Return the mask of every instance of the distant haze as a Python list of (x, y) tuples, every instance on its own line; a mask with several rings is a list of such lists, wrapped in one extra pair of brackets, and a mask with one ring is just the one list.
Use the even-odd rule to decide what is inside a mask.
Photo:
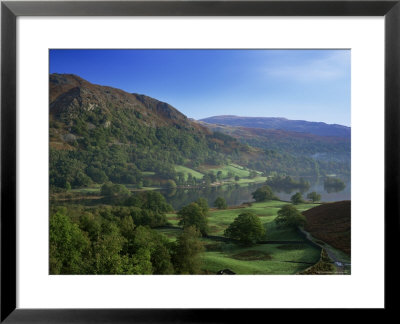
[(301, 120), (291, 120), (284, 118), (256, 117), (245, 117), (229, 115), (223, 115), (219, 116), (215, 116), (202, 119), (200, 121), (212, 124), (217, 124), (231, 126), (239, 126), (253, 128), (272, 129), (295, 132), (307, 133), (322, 136), (329, 136), (349, 138), (351, 135), (351, 131), (350, 127), (336, 124), (328, 124), (321, 122), (312, 122)]

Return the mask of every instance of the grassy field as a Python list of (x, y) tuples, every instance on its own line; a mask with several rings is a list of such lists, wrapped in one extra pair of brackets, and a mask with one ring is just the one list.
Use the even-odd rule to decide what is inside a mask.
[(231, 164), (219, 167), (207, 167), (203, 166), (199, 168), (205, 173), (212, 171), (213, 171), (216, 175), (218, 171), (222, 171), (222, 177), (227, 177), (228, 173), (229, 172), (233, 172), (232, 173), (235, 177), (236, 175), (242, 178), (243, 177), (248, 177), (250, 173), (250, 171), (238, 165), (232, 164)]
[(187, 180), (188, 174), (189, 173), (191, 173), (193, 177), (194, 177), (197, 179), (201, 179), (203, 178), (203, 174), (197, 171), (184, 166), (179, 165), (175, 165), (175, 171), (178, 172), (183, 172), (185, 176), (185, 180)]
[(258, 176), (257, 177), (249, 179), (250, 178), (242, 178), (238, 180), (240, 181), (235, 181), (235, 183), (239, 183), (237, 184), (242, 185), (252, 183), (259, 183), (266, 182), (268, 177)]
[(143, 171), (141, 172), (142, 176), (146, 177), (153, 176), (156, 174), (156, 173), (152, 171)]
[[(219, 243), (218, 245), (212, 244), (208, 251), (203, 254), (204, 271), (215, 273), (222, 269), (228, 268), (238, 274), (294, 274), (301, 271), (310, 266), (311, 263), (317, 262), (320, 254), (319, 250), (306, 244), (277, 244), (257, 245), (249, 248), (237, 246), (233, 244)], [(218, 251), (211, 251), (215, 249)]]
[(204, 166), (204, 165), (199, 168), (202, 173), (184, 166), (178, 165), (175, 166), (175, 172), (183, 172), (185, 175), (185, 179), (187, 179), (187, 173), (191, 173), (194, 178), (201, 179), (206, 173), (211, 171), (215, 174), (220, 171), (222, 172), (222, 177), (225, 179), (230, 171), (234, 176), (238, 176), (242, 179), (234, 183), (243, 184), (258, 182), (265, 182), (267, 179), (267, 177), (263, 177), (261, 172), (257, 172), (258, 176), (252, 179), (246, 178), (250, 175), (250, 171), (241, 166), (233, 164), (218, 167)]
[[(209, 221), (210, 231), (210, 235), (223, 235), (223, 231), (229, 226), (238, 215), (245, 211), (252, 211), (258, 216), (259, 216), (267, 231), (266, 239), (271, 240), (297, 240), (299, 236), (296, 231), (285, 229), (278, 229), (273, 221), (277, 214), (278, 210), (290, 203), (279, 201), (268, 201), (270, 202), (254, 203), (250, 207), (220, 210), (215, 210), (210, 213)], [(317, 205), (318, 204), (302, 204), (295, 207), (302, 212)]]
[(96, 194), (100, 193), (101, 185), (102, 184), (94, 184), (90, 186), (92, 187), (83, 188), (73, 189), (70, 190), (70, 192), (75, 193), (96, 193)]
[[(241, 208), (233, 208), (225, 210), (211, 210), (209, 218), (209, 234), (213, 236), (223, 236), (223, 232), (233, 221), (239, 214), (245, 211), (252, 211), (259, 216), (263, 224), (267, 231), (265, 240), (270, 241), (293, 241), (293, 243), (269, 244), (259, 244), (249, 247), (245, 247), (231, 243), (222, 242), (206, 238), (202, 239), (205, 247), (205, 251), (202, 256), (203, 264), (203, 270), (207, 273), (215, 273), (220, 270), (228, 268), (238, 274), (295, 274), (302, 271), (318, 261), (320, 256), (320, 250), (306, 243), (296, 243), (299, 241), (304, 241), (303, 237), (295, 230), (289, 229), (281, 229), (276, 227), (273, 221), (277, 215), (278, 210), (288, 203), (280, 201), (271, 201), (260, 203), (254, 203), (250, 206)], [(160, 232), (164, 234), (171, 240), (175, 240), (180, 231), (179, 229), (159, 229)], [(167, 217), (171, 225), (178, 226), (178, 222), (176, 214), (168, 214)], [(296, 206), (300, 211), (304, 211), (317, 205), (318, 204), (302, 204)]]

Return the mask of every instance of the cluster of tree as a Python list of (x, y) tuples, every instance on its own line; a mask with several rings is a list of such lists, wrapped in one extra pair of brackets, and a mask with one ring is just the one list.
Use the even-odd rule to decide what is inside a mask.
[(346, 186), (344, 182), (341, 179), (333, 177), (328, 177), (324, 179), (324, 189), (328, 192), (335, 192), (343, 190)]
[[(291, 202), (296, 205), (296, 204), (300, 204), (305, 202), (301, 193), (299, 192), (298, 192), (291, 196)], [(316, 193), (317, 192), (311, 192), (307, 194), (307, 199), (311, 200), (312, 202), (316, 202), (321, 200), (321, 195)]]
[(306, 219), (302, 213), (296, 209), (297, 208), (292, 205), (285, 205), (285, 206), (281, 208), (278, 212), (278, 216), (274, 220), (278, 227), (288, 227), (295, 228), (299, 226), (304, 226), (306, 223)]
[(310, 183), (302, 178), (301, 177), (298, 181), (287, 175), (286, 176), (280, 175), (274, 175), (274, 176), (269, 179), (268, 178), (267, 184), (273, 188), (279, 190), (291, 190), (295, 189), (308, 190), (310, 187)]
[(201, 273), (199, 256), (204, 249), (199, 239), (200, 233), (195, 227), (187, 226), (175, 242), (171, 242), (164, 236), (149, 227), (135, 224), (132, 217), (128, 215), (122, 216), (112, 210), (105, 214), (100, 211), (88, 211), (76, 213), (71, 213), (65, 208), (57, 208), (50, 214), (50, 274), (57, 274), (189, 274)]
[[(198, 178), (194, 177), (189, 171), (185, 177), (185, 172), (176, 172), (176, 175), (171, 175), (171, 179), (167, 181), (167, 188), (174, 188), (178, 186), (209, 186), (214, 183), (219, 182), (225, 179), (235, 179), (235, 181), (239, 181), (240, 177), (236, 176), (231, 172), (229, 172), (224, 176), (222, 171), (220, 170), (215, 173), (214, 171), (210, 171), (202, 176), (204, 177)], [(251, 171), (254, 173), (257, 175), (257, 171)]]
[(107, 182), (103, 184), (100, 191), (101, 195), (109, 197), (116, 197), (123, 196), (127, 196), (131, 193), (129, 191), (124, 185), (120, 184), (114, 184), (111, 182)]
[(278, 198), (274, 195), (272, 188), (267, 185), (264, 186), (259, 188), (254, 192), (252, 194), (253, 199), (254, 199), (258, 202), (268, 201), (269, 200), (274, 200)]
[(222, 176), (221, 178), (222, 172), (218, 178), (217, 179), (217, 175), (215, 175), (215, 173), (211, 171), (211, 172), (208, 173), (204, 175), (202, 179), (202, 183), (207, 186), (211, 185), (211, 184), (216, 182), (218, 180), (222, 180)]
[(184, 228), (192, 226), (196, 228), (200, 232), (202, 236), (207, 236), (208, 230), (208, 221), (207, 216), (208, 218), (209, 207), (207, 201), (203, 198), (199, 198), (199, 199), (183, 207), (179, 210), (177, 214), (179, 221), (179, 225)]
[(260, 184), (249, 184), (246, 186), (240, 186), (235, 183), (231, 183), (223, 186), (199, 186), (190, 190), (183, 188), (177, 188), (169, 190), (165, 190), (165, 195), (175, 210), (179, 210), (183, 206), (187, 205), (194, 201), (196, 201), (198, 197), (207, 197), (207, 201), (209, 205), (218, 208), (215, 204), (215, 200), (219, 197), (223, 197), (227, 203), (227, 205), (232, 204), (236, 202), (241, 200), (245, 196), (251, 196), (251, 193), (255, 191)]
[(256, 178), (258, 175), (258, 173), (256, 171), (252, 170), (251, 170), (249, 174), (249, 178), (252, 179)]
[(227, 204), (225, 199), (221, 197), (217, 197), (215, 201), (214, 202), (214, 207), (218, 208), (219, 209), (225, 209), (227, 208)]
[[(266, 237), (266, 230), (259, 218), (253, 211), (247, 211), (242, 213), (237, 217), (235, 219), (224, 232), (224, 236), (236, 240), (239, 244), (248, 245), (253, 245)], [(292, 205), (286, 205), (278, 211), (278, 215), (274, 220), (278, 227), (295, 228), (306, 225), (306, 219), (302, 213), (296, 209), (296, 207)]]
[(295, 205), (299, 204), (304, 203), (304, 200), (301, 193), (299, 192), (295, 193), (295, 194), (291, 196), (291, 202)]
[(242, 213), (237, 217), (234, 220), (224, 232), (224, 236), (238, 241), (240, 245), (241, 244), (246, 245), (251, 245), (264, 238), (266, 234), (266, 231), (259, 218), (254, 212), (248, 211)]
[(313, 202), (316, 202), (321, 200), (321, 195), (316, 193), (317, 192), (311, 192), (307, 194), (307, 198)]

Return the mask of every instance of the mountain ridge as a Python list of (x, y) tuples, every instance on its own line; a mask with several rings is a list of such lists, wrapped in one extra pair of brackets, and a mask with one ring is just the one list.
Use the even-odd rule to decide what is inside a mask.
[(347, 138), (351, 138), (351, 129), (350, 127), (338, 124), (328, 124), (324, 122), (313, 122), (302, 120), (293, 120), (282, 117), (250, 117), (231, 115), (218, 115), (220, 116), (215, 116), (199, 119), (199, 121), (211, 124), (231, 126), (237, 126), (251, 128), (271, 129), (303, 133), (309, 133), (314, 135), (323, 136), (343, 137)]

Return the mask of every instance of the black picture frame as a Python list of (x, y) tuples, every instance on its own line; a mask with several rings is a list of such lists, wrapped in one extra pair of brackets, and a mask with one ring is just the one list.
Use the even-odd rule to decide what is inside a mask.
[(1, 322), (8, 323), (169, 323), (234, 322), (240, 318), (239, 313), (254, 318), (264, 315), (265, 310), (223, 309), (205, 310), (181, 309), (16, 309), (16, 269), (16, 133), (16, 18), (20, 16), (385, 16), (385, 22), (385, 310), (393, 310), (396, 306), (396, 300), (393, 296), (399, 280), (392, 260), (398, 255), (395, 240), (399, 233), (399, 212), (400, 208), (399, 181), (399, 164), (400, 146), (399, 142), (400, 112), (400, 0), (343, 1), (323, 0), (306, 1), (262, 0), (258, 1), (94, 1), (87, 2), (49, 1), (5, 1), (1, 3), (1, 243)]

